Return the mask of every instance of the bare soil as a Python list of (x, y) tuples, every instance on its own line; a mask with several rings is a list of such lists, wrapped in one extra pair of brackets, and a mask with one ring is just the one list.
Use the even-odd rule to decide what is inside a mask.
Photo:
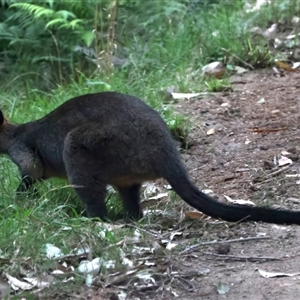
[[(235, 199), (251, 200), (257, 205), (264, 205), (280, 208), (299, 210), (300, 197), (299, 178), (285, 176), (300, 174), (300, 73), (285, 73), (283, 77), (276, 77), (271, 70), (260, 70), (231, 78), (233, 91), (212, 94), (199, 99), (182, 100), (173, 105), (175, 110), (190, 117), (192, 123), (191, 138), (193, 146), (182, 154), (191, 176), (202, 189), (210, 189), (219, 201), (226, 201), (224, 194)], [(83, 287), (77, 291), (53, 294), (49, 299), (119, 299), (117, 294), (121, 289), (126, 290), (129, 299), (201, 299), (212, 300), (227, 299), (234, 300), (249, 299), (253, 300), (300, 299), (300, 276), (265, 278), (260, 275), (258, 269), (273, 272), (300, 273), (300, 226), (282, 226), (252, 222), (235, 224), (208, 219), (183, 222), (177, 224), (179, 232), (184, 227), (184, 234), (176, 239), (185, 252), (156, 260), (157, 273), (164, 274), (163, 280), (157, 277), (156, 285), (140, 287), (129, 281), (106, 289), (97, 284), (92, 288)], [(197, 243), (199, 237), (204, 241), (222, 241), (253, 237), (264, 237), (267, 239), (256, 239), (240, 242), (219, 243), (188, 249), (187, 247)], [(285, 151), (290, 153), (285, 155), (294, 162), (288, 166), (277, 167), (278, 156)], [(221, 283), (227, 285), (230, 289), (223, 295), (218, 293), (217, 286)], [(207, 130), (215, 128), (215, 133), (207, 136)], [(187, 205), (180, 203), (182, 209), (188, 210)]]

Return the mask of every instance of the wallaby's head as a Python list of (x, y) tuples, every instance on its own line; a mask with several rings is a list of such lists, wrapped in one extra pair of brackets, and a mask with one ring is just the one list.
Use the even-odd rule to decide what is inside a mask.
[(0, 153), (7, 153), (8, 149), (8, 145), (12, 143), (11, 142), (13, 138), (13, 128), (9, 128), (11, 127), (7, 119), (4, 115), (2, 111), (0, 109)]
[(7, 120), (2, 111), (0, 109), (0, 132), (1, 132), (3, 128), (4, 128), (8, 121)]

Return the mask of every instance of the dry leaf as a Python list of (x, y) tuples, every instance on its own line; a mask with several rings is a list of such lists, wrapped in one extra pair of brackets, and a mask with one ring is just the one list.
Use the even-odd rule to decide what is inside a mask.
[(54, 280), (54, 277), (50, 275), (46, 275), (38, 278), (29, 278), (27, 277), (23, 279), (25, 280), (34, 286), (39, 287), (37, 288), (42, 288), (49, 287)]
[(290, 273), (274, 272), (270, 272), (259, 269), (258, 270), (259, 272), (262, 277), (266, 278), (283, 277), (292, 277), (300, 275), (300, 272), (296, 273)]
[(151, 182), (148, 182), (142, 186), (145, 187), (144, 193), (144, 197), (147, 199), (150, 196), (152, 196), (156, 194), (160, 191), (158, 187), (153, 183)]
[(171, 242), (173, 240), (175, 236), (181, 236), (182, 234), (182, 232), (173, 232), (172, 234), (171, 232), (170, 238)]
[(35, 287), (35, 285), (21, 281), (14, 277), (6, 273), (5, 276), (7, 277), (8, 281), (8, 282), (14, 290), (20, 290), (18, 289), (25, 290), (29, 290)]
[(150, 197), (147, 199), (152, 200), (157, 200), (168, 196), (170, 194), (168, 193), (159, 193), (161, 194), (156, 194), (158, 195)]
[(277, 33), (277, 24), (273, 23), (275, 24), (270, 25), (272, 26), (270, 27), (266, 30), (263, 33), (263, 34), (267, 39), (271, 39), (275, 37)]
[(255, 206), (255, 203), (249, 200), (241, 200), (243, 199), (238, 200), (234, 200), (228, 196), (226, 195), (223, 196), (227, 199), (226, 200), (234, 204), (243, 205), (250, 205)]
[(229, 106), (229, 103), (222, 103), (221, 106), (224, 107)]
[(293, 163), (291, 159), (282, 155), (278, 160), (278, 166), (282, 166), (286, 165), (291, 164)]
[(226, 71), (226, 69), (221, 62), (217, 61), (218, 62), (213, 62), (203, 67), (202, 68), (203, 75), (210, 76), (212, 76), (216, 78), (222, 78), (224, 75)]
[(256, 102), (259, 104), (264, 104), (265, 103), (265, 99), (263, 98), (262, 98)]
[(45, 250), (47, 258), (51, 259), (52, 258), (57, 258), (61, 256), (63, 256), (62, 250), (57, 247), (49, 243), (48, 242), (45, 246)]
[(218, 294), (222, 295), (227, 293), (230, 289), (230, 288), (227, 284), (223, 283), (218, 283), (217, 288), (217, 290)]
[(235, 70), (237, 74), (242, 74), (248, 72), (248, 70), (244, 68), (239, 66), (235, 66), (234, 68), (234, 72)]
[(171, 94), (174, 100), (175, 99), (190, 99), (198, 96), (202, 94), (200, 93), (171, 93)]
[(100, 270), (101, 264), (103, 263), (103, 259), (100, 258), (96, 258), (92, 260), (93, 261), (83, 260), (81, 261), (78, 267), (78, 271), (81, 273), (90, 274), (95, 274), (99, 272)]
[(178, 244), (173, 242), (169, 242), (166, 247), (167, 250), (171, 250), (177, 246), (178, 246)]
[(295, 68), (294, 70), (292, 67), (285, 63), (281, 61), (276, 61), (277, 66), (278, 66), (283, 69), (290, 72), (295, 72)]
[(300, 65), (300, 62), (293, 62), (293, 69), (297, 69)]
[(279, 109), (275, 109), (270, 112), (273, 114), (277, 114), (281, 112)]
[(206, 134), (208, 135), (212, 135), (215, 134), (215, 128), (212, 128), (208, 130)]
[(200, 219), (204, 217), (204, 214), (200, 212), (194, 211), (188, 211), (190, 212), (185, 212), (185, 216), (192, 219)]

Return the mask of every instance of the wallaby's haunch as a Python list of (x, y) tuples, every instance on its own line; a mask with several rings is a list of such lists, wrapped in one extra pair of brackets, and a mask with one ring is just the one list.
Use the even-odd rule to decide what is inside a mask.
[(152, 180), (163, 177), (167, 180), (178, 195), (191, 206), (208, 215), (228, 221), (261, 221), (280, 224), (300, 224), (300, 212), (287, 211), (258, 207), (226, 205), (215, 200), (200, 191), (191, 181), (188, 176), (172, 137), (165, 123), (158, 113), (148, 106), (142, 101), (134, 97), (114, 92), (105, 92), (85, 95), (71, 99), (41, 119), (26, 124), (18, 125), (8, 122), (0, 110), (0, 153), (8, 154), (14, 163), (18, 165), (22, 178), (18, 191), (26, 191), (34, 182), (52, 177), (60, 177), (67, 178), (81, 199), (86, 205), (88, 216), (104, 218), (108, 215), (105, 203), (106, 186), (110, 184), (117, 189), (123, 201), (124, 207), (131, 218), (136, 219), (142, 217), (142, 211), (139, 203), (140, 199), (140, 186), (145, 181)]

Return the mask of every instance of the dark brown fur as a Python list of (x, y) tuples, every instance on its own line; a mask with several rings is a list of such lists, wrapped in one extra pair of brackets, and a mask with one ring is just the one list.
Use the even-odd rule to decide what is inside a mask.
[(256, 207), (227, 205), (216, 201), (200, 191), (190, 180), (172, 138), (166, 125), (159, 114), (140, 100), (134, 97), (114, 92), (105, 92), (77, 97), (66, 102), (44, 117), (36, 121), (19, 125), (8, 122), (0, 110), (0, 153), (7, 154), (19, 168), (22, 178), (18, 191), (24, 191), (37, 181), (55, 177), (67, 178), (87, 208), (88, 216), (104, 218), (108, 215), (105, 204), (106, 185), (113, 185), (118, 191), (123, 201), (124, 207), (132, 219), (142, 218), (142, 211), (139, 205), (141, 184), (145, 181), (152, 180), (163, 177), (167, 180), (178, 195), (190, 205), (208, 215), (230, 221), (247, 221), (252, 220), (283, 224), (288, 223), (300, 224), (300, 212), (285, 211)]

